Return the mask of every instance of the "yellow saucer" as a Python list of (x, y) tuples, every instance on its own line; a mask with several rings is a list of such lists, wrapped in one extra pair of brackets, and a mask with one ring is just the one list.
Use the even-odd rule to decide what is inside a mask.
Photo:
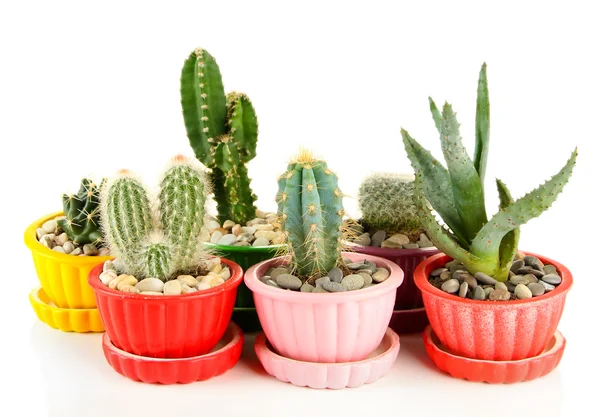
[(40, 286), (30, 293), (29, 298), (31, 304), (38, 318), (43, 322), (53, 328), (68, 332), (76, 332), (80, 333), (91, 332), (104, 332), (104, 328), (97, 308), (77, 309), (60, 308), (53, 305), (50, 299)]

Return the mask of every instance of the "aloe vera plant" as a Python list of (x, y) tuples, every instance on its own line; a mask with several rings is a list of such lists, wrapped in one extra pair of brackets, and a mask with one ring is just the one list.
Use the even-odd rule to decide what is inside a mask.
[[(483, 180), (485, 176), (489, 144), (490, 126), (490, 111), (486, 64), (484, 63), (480, 72), (477, 94), (475, 156), (471, 159), (462, 143), (456, 115), (450, 104), (445, 103), (441, 112), (430, 97), (430, 110), (439, 135), (447, 169), (402, 128), (401, 132), (405, 149), (415, 172), (415, 201), (422, 224), (434, 244), (445, 253), (465, 265), (470, 273), (482, 272), (500, 281), (506, 281), (514, 257), (517, 252), (520, 234), (519, 226), (540, 215), (551, 206), (570, 178), (576, 162), (577, 148), (561, 170), (548, 181), (515, 201), (504, 183), (500, 179), (496, 180), (500, 200), (499, 211), (488, 220), (485, 208)], [(442, 218), (447, 228), (440, 225), (432, 209)]]

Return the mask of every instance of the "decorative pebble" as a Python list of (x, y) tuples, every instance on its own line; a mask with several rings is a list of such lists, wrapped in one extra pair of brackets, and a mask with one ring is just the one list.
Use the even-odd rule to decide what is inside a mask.
[(486, 297), (488, 297), (490, 293), (494, 291), (494, 288), (490, 287), (486, 287), (488, 288), (484, 288), (484, 292)]
[(383, 242), (386, 238), (386, 232), (381, 230), (380, 231), (376, 231), (371, 237), (371, 241), (370, 245), (374, 247), (381, 247)]
[(465, 284), (466, 282), (467, 284), (470, 289), (474, 289), (478, 286), (478, 282), (477, 281), (473, 276), (469, 275), (464, 279)]
[(315, 290), (315, 286), (312, 285), (307, 283), (305, 283), (300, 287), (300, 291), (303, 292), (312, 292)]
[(490, 292), (488, 296), (489, 300), (494, 301), (508, 301), (510, 298), (510, 292), (506, 290), (497, 290), (495, 289)]
[(522, 252), (521, 251), (517, 251), (516, 256), (515, 254), (515, 259), (518, 260), (523, 260), (526, 255)]
[(448, 269), (446, 268), (438, 268), (434, 270), (430, 273), (431, 276), (436, 277), (440, 276), (442, 273), (448, 271)]
[(133, 293), (140, 293), (139, 288), (138, 290), (135, 286), (129, 285), (123, 285), (119, 284), (118, 289), (118, 290), (122, 292)]
[(56, 220), (52, 219), (53, 220), (49, 220), (44, 223), (41, 228), (48, 234), (53, 233), (55, 232), (57, 228), (57, 224)]
[(269, 279), (270, 281), (271, 277), (268, 275), (266, 275), (258, 279), (262, 282), (266, 284)]
[(364, 263), (354, 262), (346, 264), (346, 267), (351, 270), (357, 270), (362, 269), (365, 265)]
[(523, 277), (528, 280), (528, 283), (536, 283), (538, 282), (538, 278), (537, 278), (532, 274), (528, 274)]
[(197, 287), (191, 287), (186, 285), (182, 283), (182, 294), (186, 294), (199, 291)]
[(138, 280), (133, 276), (130, 275), (125, 278), (121, 279), (117, 285), (117, 289), (122, 292), (122, 288), (124, 285), (133, 286), (138, 283)]
[(373, 262), (366, 260), (364, 262), (364, 268), (366, 269), (370, 269), (372, 273), (374, 273), (376, 272), (378, 268), (376, 264)]
[(251, 227), (247, 226), (241, 228), (242, 233), (247, 234), (251, 236), (252, 236), (256, 233), (257, 229), (255, 227)]
[(313, 291), (313, 293), (327, 293), (329, 292), (322, 287), (316, 287)]
[(369, 246), (371, 243), (371, 238), (369, 234), (370, 233), (363, 233), (363, 234), (356, 238), (354, 241), (355, 244), (365, 246)]
[(315, 285), (318, 287), (323, 287), (324, 283), (329, 282), (330, 282), (330, 279), (327, 275), (326, 277), (322, 277), (315, 280)]
[(54, 242), (52, 238), (48, 235), (44, 235), (40, 240), (40, 243), (44, 246), (51, 249), (54, 247)]
[(542, 284), (538, 283), (530, 283), (527, 287), (531, 292), (534, 297), (543, 295), (544, 294), (546, 290)]
[(74, 249), (70, 254), (74, 256), (77, 256), (82, 254), (83, 253), (81, 248), (79, 247), (78, 247)]
[(36, 237), (38, 240), (39, 241), (45, 234), (46, 236), (46, 231), (44, 229), (40, 228), (39, 227), (36, 231)]
[[(99, 247), (98, 256), (109, 256), (110, 254), (110, 250), (108, 248), (104, 247), (100, 248)], [(67, 243), (69, 243), (68, 241)]]
[(544, 277), (545, 273), (534, 268), (529, 266), (525, 266), (527, 267), (522, 268), (517, 271), (517, 274), (522, 275), (532, 274), (537, 277), (539, 278)]
[(548, 275), (544, 275), (541, 279), (543, 279), (541, 280), (549, 284), (556, 285), (560, 284), (562, 282), (562, 278), (557, 274), (546, 274)]
[(69, 239), (67, 234), (63, 232), (64, 233), (62, 233), (54, 238), (55, 243), (60, 246), (64, 245)]
[(223, 226), (222, 227), (226, 229), (231, 229), (236, 223), (231, 220), (226, 220), (223, 224)]
[(253, 240), (253, 235), (246, 233), (242, 233), (236, 237), (238, 243), (239, 242), (243, 242), (248, 243)]
[(231, 276), (231, 272), (229, 268), (230, 267), (224, 267), (219, 273), (219, 274), (226, 282)]
[(466, 282), (464, 282), (460, 285), (459, 290), (459, 297), (464, 298), (466, 297), (469, 287), (468, 283)]
[(189, 275), (181, 275), (177, 276), (177, 280), (178, 280), (190, 287), (195, 287), (198, 283), (197, 279), (193, 276)]
[(100, 275), (99, 278), (103, 284), (108, 285), (113, 279), (117, 278), (117, 274), (115, 271), (111, 270), (105, 270), (107, 271), (103, 271)]
[(419, 244), (415, 243), (409, 243), (402, 245), (402, 248), (405, 249), (418, 249), (420, 247)]
[(258, 231), (273, 231), (274, 227), (273, 224), (268, 224), (268, 223), (266, 224), (258, 224), (254, 226), (256, 229), (258, 234)]
[(504, 290), (508, 291), (507, 285), (503, 282), (497, 282), (495, 285), (495, 289), (498, 290)]
[(289, 273), (288, 269), (282, 267), (278, 267), (274, 269), (273, 269), (269, 275), (273, 278), (271, 279), (275, 279), (280, 275), (285, 274), (289, 274)]
[(446, 292), (449, 293), (456, 293), (459, 289), (460, 285), (457, 279), (450, 279), (442, 284), (441, 289)]
[(166, 295), (180, 295), (182, 291), (181, 281), (177, 280), (171, 280), (164, 283), (163, 292)]
[(298, 290), (302, 287), (302, 281), (297, 277), (288, 273), (277, 276), (276, 281), (279, 286), (285, 289)]
[(121, 274), (109, 282), (108, 286), (112, 289), (117, 289), (119, 282), (129, 277), (129, 275), (125, 274)]
[(266, 238), (267, 240), (271, 240), (275, 238), (277, 235), (277, 233), (273, 231), (268, 231), (260, 230), (262, 231), (258, 231), (253, 235), (257, 238)]
[(366, 286), (372, 283), (373, 281), (372, 277), (370, 274), (359, 272), (359, 275), (363, 278), (364, 284), (363, 286)]
[(510, 271), (516, 274), (518, 270), (524, 267), (525, 265), (525, 264), (524, 260), (518, 260), (514, 261), (510, 269)]
[(371, 270), (372, 269), (368, 269), (364, 268), (366, 269), (359, 269), (356, 273), (360, 274), (361, 273), (365, 273), (369, 275), (371, 275), (375, 272), (377, 268), (375, 268), (375, 271)]
[(233, 244), (237, 239), (235, 235), (231, 234), (226, 234), (220, 238), (217, 244), (221, 245), (225, 245), (228, 246)]
[(453, 274), (450, 271), (446, 270), (440, 274), (440, 278), (442, 281), (446, 281), (451, 278)]
[(390, 275), (390, 272), (385, 268), (377, 268), (377, 270), (372, 276), (373, 281), (377, 283), (380, 283), (388, 279)]
[(323, 284), (322, 288), (328, 291), (329, 292), (342, 292), (346, 291), (346, 287), (341, 283), (329, 281), (328, 281)]
[(546, 274), (557, 274), (557, 270), (555, 266), (551, 265), (545, 265), (543, 269)]
[(56, 246), (52, 248), (52, 250), (60, 253), (66, 253), (64, 249), (60, 246)]
[(220, 223), (214, 220), (211, 220), (207, 222), (206, 226), (209, 231), (212, 232), (217, 229), (220, 228)]
[(223, 236), (221, 232), (217, 231), (213, 233), (210, 239), (210, 243), (217, 244), (217, 243)]
[(341, 282), (344, 277), (343, 271), (339, 268), (337, 267), (334, 267), (328, 272), (328, 276), (332, 282)]
[(473, 299), (476, 300), (485, 300), (486, 296), (485, 290), (480, 286), (476, 286), (473, 293)]
[(515, 290), (516, 285), (513, 284), (508, 281), (504, 283), (505, 284), (509, 292), (514, 293), (514, 288)]
[(242, 229), (241, 225), (237, 224), (233, 226), (231, 230), (233, 234), (237, 237), (238, 236), (242, 233)]
[(430, 241), (419, 241), (417, 243), (420, 248), (429, 248), (434, 246), (434, 244)]
[(196, 287), (198, 291), (206, 290), (211, 288), (210, 284), (207, 282), (199, 282)]
[(536, 257), (532, 256), (525, 256), (523, 260), (524, 261), (526, 266), (530, 266), (540, 271), (543, 271), (544, 264)]
[(481, 272), (476, 272), (474, 276), (477, 280), (479, 282), (485, 284), (491, 285), (495, 285), (497, 281), (493, 278), (486, 274)]
[(268, 239), (264, 237), (258, 237), (252, 244), (252, 246), (256, 247), (265, 246), (269, 246), (269, 242), (270, 243)]
[(98, 250), (96, 246), (92, 244), (87, 244), (83, 246), (83, 252), (84, 254), (89, 256), (93, 256), (97, 255), (99, 251)]
[(541, 279), (538, 283), (544, 287), (546, 291), (551, 291), (555, 289), (555, 286), (546, 282), (545, 282), (542, 280)]
[(154, 278), (147, 278), (140, 281), (136, 284), (136, 288), (137, 288), (142, 292), (148, 291), (159, 292), (163, 291), (164, 283), (160, 279)]
[(343, 278), (341, 282), (349, 291), (361, 289), (364, 286), (365, 282), (362, 276), (357, 274), (352, 274)]
[(522, 284), (518, 284), (515, 288), (514, 293), (517, 297), (519, 299), (527, 299), (532, 297), (532, 292), (526, 285)]
[(520, 275), (516, 275), (510, 278), (510, 283), (514, 285), (517, 285), (522, 284), (526, 285), (531, 282), (524, 276)]

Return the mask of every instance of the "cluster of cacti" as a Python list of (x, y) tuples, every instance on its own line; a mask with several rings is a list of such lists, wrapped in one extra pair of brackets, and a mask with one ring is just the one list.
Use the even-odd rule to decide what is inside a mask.
[(280, 176), (278, 182), (279, 188), (276, 199), (282, 229), (286, 235), (295, 271), (302, 277), (311, 277), (327, 272), (341, 260), (341, 251), (344, 232), (344, 222), (343, 195), (338, 185), (337, 176), (327, 166), (325, 161), (317, 159), (308, 151), (301, 151), (299, 155), (289, 163), (286, 172)]
[(83, 244), (94, 243), (99, 246), (102, 241), (102, 236), (99, 207), (100, 199), (100, 189), (104, 181), (99, 186), (89, 179), (83, 179), (79, 190), (77, 194), (63, 195), (62, 199), (63, 203), (64, 219), (58, 220), (58, 224), (73, 242), (83, 245)]
[[(471, 159), (463, 146), (455, 113), (447, 102), (440, 113), (430, 97), (430, 108), (438, 131), (447, 168), (438, 161), (402, 128), (402, 134), (404, 145), (416, 175), (415, 186), (415, 200), (422, 223), (433, 243), (441, 250), (466, 266), (471, 273), (482, 272), (500, 281), (506, 280), (519, 243), (519, 226), (540, 215), (554, 202), (568, 180), (575, 165), (577, 148), (572, 154), (565, 166), (552, 178), (534, 190), (514, 202), (503, 181), (497, 180), (497, 186), (500, 197), (499, 212), (488, 221), (485, 208), (483, 185), (488, 149), (490, 124), (486, 66), (484, 63), (480, 73), (477, 97), (475, 157)], [(438, 213), (450, 230), (441, 226), (432, 212), (432, 208)]]
[(359, 188), (358, 200), (360, 209), (362, 213), (361, 223), (371, 231), (384, 230), (391, 234), (398, 233), (403, 233), (413, 241), (418, 239), (420, 234), (423, 230), (414, 201), (414, 176), (410, 174), (384, 173), (375, 173), (365, 178)]
[(208, 253), (198, 241), (205, 214), (206, 195), (209, 191), (202, 168), (192, 161), (182, 156), (176, 156), (162, 175), (157, 202), (151, 198), (143, 183), (128, 171), (123, 170), (103, 187), (101, 202), (102, 223), (106, 242), (111, 251), (118, 259), (123, 271), (139, 278), (152, 277), (167, 280), (177, 273), (193, 271), (206, 257)]
[(211, 176), (220, 221), (232, 220), (237, 223), (244, 224), (255, 216), (255, 205), (256, 197), (251, 189), (246, 164), (256, 156), (258, 126), (255, 111), (247, 95), (236, 92), (231, 92), (225, 95), (219, 67), (213, 57), (205, 50), (199, 48), (192, 52), (184, 64), (181, 75), (181, 104), (188, 138), (196, 156), (206, 167), (211, 169)]

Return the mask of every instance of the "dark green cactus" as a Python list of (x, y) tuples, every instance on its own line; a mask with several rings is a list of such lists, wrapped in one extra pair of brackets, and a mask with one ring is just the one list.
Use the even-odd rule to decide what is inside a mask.
[[(476, 145), (473, 161), (467, 154), (461, 140), (456, 115), (449, 104), (445, 104), (441, 114), (430, 97), (430, 109), (439, 134), (447, 169), (403, 129), (401, 131), (405, 148), (416, 175), (415, 186), (415, 200), (421, 221), (433, 243), (443, 252), (462, 263), (473, 273), (483, 272), (501, 281), (507, 280), (509, 270), (518, 247), (520, 232), (519, 226), (540, 215), (551, 206), (568, 181), (576, 162), (577, 148), (563, 168), (554, 177), (523, 197), (514, 201), (503, 181), (497, 180), (497, 186), (500, 198), (500, 210), (488, 222), (483, 192), (483, 182), (487, 161), (490, 119), (486, 67), (485, 63), (481, 69), (478, 87), (476, 122)], [(448, 230), (439, 224), (431, 209), (436, 211), (448, 226)]]
[(92, 181), (88, 179), (83, 179), (79, 190), (77, 194), (63, 195), (63, 208), (65, 219), (59, 220), (58, 224), (67, 234), (70, 239), (76, 243), (81, 244), (93, 243), (100, 244), (102, 240), (102, 236), (99, 207), (100, 199), (99, 191), (102, 185), (98, 186)]
[(184, 63), (181, 75), (181, 103), (188, 138), (197, 158), (212, 171), (211, 177), (220, 221), (229, 220), (243, 224), (255, 216), (255, 205), (256, 197), (251, 189), (246, 164), (256, 156), (258, 126), (255, 111), (249, 98), (244, 93), (232, 92), (225, 95), (219, 67), (213, 57), (205, 50), (197, 48)]
[(286, 234), (290, 251), (293, 256), (293, 264), (298, 274), (303, 277), (310, 277), (327, 272), (341, 260), (341, 246), (343, 230), (343, 195), (338, 186), (337, 176), (329, 170), (325, 161), (315, 159), (309, 152), (303, 151), (298, 157), (289, 164), (286, 172), (279, 177), (279, 189), (276, 199), (281, 220), (281, 229)]

